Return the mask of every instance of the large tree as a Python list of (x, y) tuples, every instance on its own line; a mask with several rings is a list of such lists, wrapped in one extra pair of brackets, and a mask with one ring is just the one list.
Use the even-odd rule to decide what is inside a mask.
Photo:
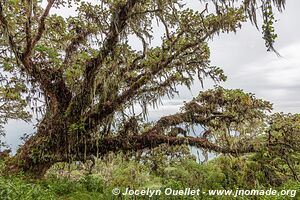
[[(89, 155), (101, 156), (110, 151), (134, 151), (152, 148), (164, 143), (171, 145), (185, 144), (222, 153), (240, 154), (257, 151), (257, 134), (263, 132), (266, 115), (272, 105), (240, 90), (227, 90), (220, 87), (201, 93), (190, 102), (186, 103), (180, 112), (173, 115), (163, 117), (153, 124), (147, 122), (146, 118), (148, 106), (155, 106), (165, 95), (172, 99), (178, 92), (175, 86), (182, 85), (190, 86), (196, 78), (202, 82), (206, 76), (217, 82), (227, 79), (221, 68), (210, 65), (210, 53), (208, 41), (222, 33), (234, 32), (241, 27), (242, 22), (249, 20), (258, 27), (260, 23), (255, 16), (263, 16), (261, 29), (268, 49), (274, 51), (273, 44), (276, 37), (272, 24), (274, 20), (272, 8), (283, 9), (285, 0), (246, 0), (238, 2), (231, 0), (225, 1), (215, 0), (208, 4), (202, 2), (202, 8), (192, 9), (185, 7), (184, 1), (174, 0), (104, 0), (91, 3), (80, 1), (48, 0), (43, 9), (43, 2), (36, 0), (0, 0), (0, 66), (6, 80), (14, 79), (14, 85), (23, 89), (14, 89), (13, 93), (21, 103), (23, 98), (34, 111), (42, 114), (36, 133), (27, 140), (14, 157), (7, 162), (8, 171), (25, 171), (41, 177), (54, 162), (88, 159)], [(51, 13), (52, 8), (60, 9), (69, 6), (77, 6), (76, 16), (64, 17)], [(186, 130), (182, 128), (184, 124), (189, 125), (196, 124), (200, 125), (206, 130), (197, 137), (186, 136)], [(156, 38), (152, 30), (157, 23), (163, 32), (162, 38)], [(137, 104), (142, 107), (143, 118), (131, 111)], [(150, 45), (152, 40), (161, 41), (159, 46)], [(139, 41), (139, 47), (130, 45), (132, 40)], [(23, 104), (18, 107), (19, 112), (27, 110)], [(2, 83), (2, 88), (8, 88)]]

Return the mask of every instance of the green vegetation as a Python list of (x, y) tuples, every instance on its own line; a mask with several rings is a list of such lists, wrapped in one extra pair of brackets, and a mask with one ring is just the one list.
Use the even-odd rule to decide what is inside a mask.
[[(125, 188), (140, 189), (164, 190), (165, 188), (180, 189), (188, 188), (199, 189), (203, 191), (228, 189), (226, 190), (247, 189), (267, 190), (271, 188), (278, 191), (285, 190), (298, 191), (286, 196), (240, 196), (236, 199), (300, 199), (300, 183), (294, 180), (290, 173), (280, 173), (276, 168), (273, 172), (262, 162), (256, 162), (260, 154), (254, 154), (237, 158), (228, 156), (220, 156), (206, 163), (202, 164), (197, 163), (192, 155), (186, 154), (180, 157), (168, 158), (160, 155), (161, 149), (157, 148), (150, 160), (148, 156), (146, 161), (143, 157), (138, 161), (135, 159), (129, 159), (129, 155), (117, 154), (110, 154), (104, 158), (97, 161), (94, 167), (90, 171), (90, 163), (58, 163), (51, 168), (47, 173), (44, 179), (36, 180), (22, 174), (0, 178), (0, 199), (11, 199), (15, 200), (30, 199), (36, 200), (37, 199), (45, 200), (52, 199), (79, 199), (83, 200), (88, 199), (118, 199), (112, 193), (113, 188), (118, 188), (124, 192)], [(151, 197), (151, 199), (232, 199), (234, 196), (213, 196), (206, 193), (192, 198), (189, 196), (168, 196), (163, 194)], [(154, 170), (153, 163), (158, 163), (159, 159), (161, 164)], [(131, 196), (119, 196), (123, 199), (135, 199)], [(136, 196), (136, 199), (148, 199), (148, 196)], [(300, 165), (298, 165), (297, 173), (300, 173)]]

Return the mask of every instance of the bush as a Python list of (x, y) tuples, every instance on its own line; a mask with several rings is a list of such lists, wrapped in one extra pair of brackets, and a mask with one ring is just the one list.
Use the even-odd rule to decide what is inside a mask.
[(0, 177), (0, 199), (3, 200), (24, 200), (22, 199), (31, 200), (49, 200), (56, 199), (56, 197), (54, 193), (53, 193), (48, 189), (44, 188), (40, 185), (30, 183), (23, 178), (25, 177), (12, 177), (6, 178)]
[(91, 175), (87, 175), (81, 179), (80, 182), (85, 189), (89, 192), (96, 192), (103, 193), (104, 187), (103, 181), (99, 177)]

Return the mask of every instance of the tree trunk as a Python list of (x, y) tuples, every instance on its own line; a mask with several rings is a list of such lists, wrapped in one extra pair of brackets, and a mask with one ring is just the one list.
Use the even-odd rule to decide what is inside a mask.
[(68, 149), (66, 144), (67, 134), (67, 128), (66, 121), (62, 116), (56, 115), (56, 116), (45, 118), (44, 119), (39, 126), (36, 134), (31, 137), (18, 150), (15, 156), (8, 160), (7, 165), (7, 169), (8, 173), (16, 173), (22, 171), (34, 177), (38, 178), (42, 177), (51, 166), (53, 164), (60, 161), (66, 161), (67, 156), (66, 155)]

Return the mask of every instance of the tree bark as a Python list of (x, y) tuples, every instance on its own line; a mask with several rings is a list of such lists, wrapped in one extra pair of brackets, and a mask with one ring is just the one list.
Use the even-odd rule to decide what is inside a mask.
[(65, 161), (67, 149), (65, 144), (66, 140), (66, 122), (62, 116), (56, 115), (58, 116), (48, 117), (43, 120), (38, 128), (37, 133), (31, 137), (19, 148), (15, 156), (8, 160), (6, 167), (8, 173), (17, 173), (21, 171), (25, 172), (25, 173), (37, 178), (41, 178), (52, 165), (57, 162), (61, 161)]

